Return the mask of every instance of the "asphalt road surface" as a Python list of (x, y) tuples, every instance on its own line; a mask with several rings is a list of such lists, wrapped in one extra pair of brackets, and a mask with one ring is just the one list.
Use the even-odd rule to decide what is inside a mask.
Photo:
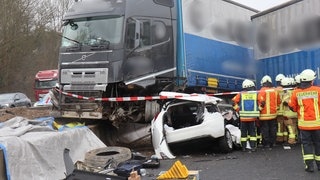
[[(147, 169), (147, 175), (142, 178), (143, 180), (156, 179), (157, 175), (162, 171), (168, 170), (175, 161), (179, 160), (186, 165), (189, 170), (200, 170), (200, 179), (203, 180), (320, 180), (320, 170), (318, 172), (315, 164), (315, 172), (309, 173), (304, 171), (304, 165), (302, 160), (301, 149), (300, 145), (296, 145), (290, 149), (285, 149), (280, 145), (275, 147), (271, 150), (258, 148), (257, 152), (250, 153), (239, 151), (234, 151), (228, 154), (223, 154), (208, 152), (203, 150), (192, 152), (178, 154), (176, 159), (172, 160), (161, 160), (160, 168), (156, 169)], [(198, 148), (193, 146), (193, 149)]]

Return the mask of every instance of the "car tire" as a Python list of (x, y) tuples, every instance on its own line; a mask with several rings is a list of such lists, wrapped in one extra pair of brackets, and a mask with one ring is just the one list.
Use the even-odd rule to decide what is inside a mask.
[(221, 151), (221, 152), (226, 153), (228, 153), (232, 151), (233, 147), (232, 135), (231, 134), (229, 130), (227, 129), (225, 129), (225, 134), (224, 136), (219, 138), (219, 147)]
[(104, 168), (107, 164), (107, 162), (112, 161), (113, 165), (115, 167), (120, 163), (128, 160), (131, 159), (132, 155), (131, 150), (128, 148), (123, 147), (109, 146), (111, 147), (107, 147), (95, 149), (87, 152), (85, 155), (84, 163), (89, 166), (93, 167), (97, 167)]

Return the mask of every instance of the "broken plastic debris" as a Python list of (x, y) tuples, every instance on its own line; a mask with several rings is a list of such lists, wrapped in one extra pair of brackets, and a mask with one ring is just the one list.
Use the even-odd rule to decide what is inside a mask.
[(289, 146), (284, 146), (282, 147), (286, 150), (290, 150), (292, 148)]
[(180, 178), (187, 178), (189, 173), (189, 172), (186, 166), (182, 164), (178, 159), (169, 170), (157, 177), (157, 179), (171, 179), (175, 178), (179, 179)]

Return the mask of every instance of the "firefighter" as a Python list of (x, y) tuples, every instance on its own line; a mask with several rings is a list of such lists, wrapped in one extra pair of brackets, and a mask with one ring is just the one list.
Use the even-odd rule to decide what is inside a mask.
[(232, 100), (234, 103), (234, 109), (239, 112), (240, 116), (241, 126), (240, 124), (241, 134), (241, 143), (242, 149), (245, 153), (246, 150), (247, 142), (249, 140), (250, 147), (249, 152), (255, 152), (256, 150), (256, 144), (257, 140), (256, 135), (256, 127), (255, 122), (258, 118), (260, 113), (259, 111), (257, 99), (257, 92), (253, 90), (255, 90), (255, 85), (253, 81), (247, 79), (243, 81), (242, 85), (243, 91), (235, 96)]
[(262, 78), (261, 83), (262, 88), (260, 90), (258, 94), (258, 100), (260, 112), (260, 125), (262, 137), (262, 144), (264, 148), (269, 148), (267, 149), (272, 150), (274, 144), (276, 139), (277, 125), (276, 119), (277, 115), (277, 107), (279, 103), (280, 105), (280, 100), (275, 89), (272, 85), (272, 81), (270, 77), (270, 76), (267, 75)]
[[(283, 110), (283, 106), (279, 105), (277, 108), (277, 131), (276, 142), (278, 143), (282, 143), (286, 142), (288, 137), (288, 133), (285, 127), (284, 123)], [(278, 74), (275, 79), (276, 81), (276, 89), (279, 96), (280, 100), (281, 101), (283, 94), (284, 94), (282, 85), (281, 84), (282, 79), (283, 79), (286, 77), (282, 74)]]
[(292, 111), (288, 106), (288, 103), (291, 97), (292, 93), (293, 90), (291, 88), (296, 85), (294, 79), (288, 78), (284, 78), (283, 80), (282, 78), (281, 84), (284, 89), (284, 92), (281, 103), (281, 106), (283, 106), (283, 110), (284, 124), (286, 129), (288, 133), (288, 139), (287, 143), (291, 145), (292, 145), (296, 144), (297, 128), (295, 119), (297, 119), (297, 113)]
[(307, 70), (302, 71), (300, 75), (301, 85), (300, 83), (300, 88), (295, 89), (292, 94), (291, 98), (289, 102), (289, 107), (294, 111), (298, 113), (298, 127), (300, 131), (300, 135), (302, 146), (302, 153), (304, 162), (306, 166), (305, 169), (308, 172), (314, 172), (314, 159), (318, 169), (320, 172), (320, 87), (313, 86), (313, 82), (316, 77), (316, 75), (314, 71), (310, 69), (305, 69)]

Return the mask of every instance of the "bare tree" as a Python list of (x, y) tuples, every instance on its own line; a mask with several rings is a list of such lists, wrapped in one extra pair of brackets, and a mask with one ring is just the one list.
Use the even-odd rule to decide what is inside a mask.
[(33, 97), (33, 86), (34, 76), (38, 70), (53, 69), (57, 68), (59, 46), (60, 44), (60, 37), (56, 35), (61, 32), (61, 21), (63, 16), (72, 3), (72, 0), (0, 0), (0, 64), (1, 68), (0, 75), (0, 93), (11, 91), (24, 91), (29, 97)]

